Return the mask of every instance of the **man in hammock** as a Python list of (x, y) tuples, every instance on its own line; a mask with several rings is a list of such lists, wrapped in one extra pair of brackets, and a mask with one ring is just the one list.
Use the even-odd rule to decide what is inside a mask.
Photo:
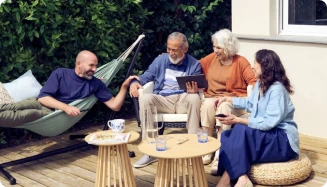
[[(193, 86), (187, 83), (187, 93), (179, 88), (176, 79), (177, 76), (195, 75), (201, 74), (201, 68), (200, 63), (196, 59), (189, 55), (187, 53), (189, 47), (187, 39), (185, 35), (179, 32), (175, 32), (170, 34), (167, 41), (167, 53), (159, 56), (154, 60), (147, 70), (139, 77), (139, 81), (133, 81), (130, 86), (130, 93), (131, 97), (138, 97), (138, 92), (137, 90), (150, 81), (154, 81), (154, 94), (145, 94), (139, 99), (140, 115), (141, 122), (145, 120), (144, 108), (147, 106), (152, 105), (156, 106), (158, 112), (171, 113), (187, 113), (188, 118), (187, 121), (188, 134), (196, 134), (200, 121), (200, 112), (201, 100), (199, 95), (193, 90)], [(151, 157), (145, 154), (141, 159), (134, 163), (134, 167), (143, 167), (157, 160), (157, 158)], [(142, 122), (142, 139), (146, 139), (146, 131)]]
[(115, 111), (119, 111), (125, 99), (125, 96), (131, 80), (135, 79), (139, 80), (137, 76), (131, 76), (123, 82), (123, 83), (118, 94), (114, 97), (103, 82), (99, 79), (93, 76), (97, 68), (98, 62), (96, 55), (89, 51), (84, 50), (77, 55), (76, 60), (75, 69), (61, 68), (56, 69), (50, 76), (45, 84), (42, 88), (37, 98), (30, 98), (16, 103), (0, 105), (0, 126), (7, 127), (15, 127), (38, 119), (54, 111), (55, 108), (63, 111), (68, 115), (74, 117), (80, 115), (81, 113), (80, 109), (74, 106), (68, 105), (70, 103), (78, 99), (82, 99), (94, 94), (100, 102), (103, 102), (106, 106)]

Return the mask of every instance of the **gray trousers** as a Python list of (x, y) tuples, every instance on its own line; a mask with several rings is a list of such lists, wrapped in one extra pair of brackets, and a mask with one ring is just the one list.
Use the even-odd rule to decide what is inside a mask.
[(167, 96), (163, 96), (155, 94), (144, 94), (139, 98), (140, 116), (142, 132), (142, 139), (146, 139), (146, 131), (145, 126), (142, 122), (145, 118), (145, 107), (151, 105), (156, 106), (158, 113), (182, 114), (187, 113), (187, 128), (189, 134), (196, 134), (200, 123), (200, 112), (201, 100), (198, 94), (192, 94), (182, 93), (184, 94), (179, 94)]
[(34, 98), (29, 98), (16, 103), (8, 104), (4, 104), (0, 105), (0, 126), (3, 127), (13, 127), (25, 124), (26, 123), (36, 120), (44, 116), (53, 112), (52, 110), (42, 105), (33, 97)]

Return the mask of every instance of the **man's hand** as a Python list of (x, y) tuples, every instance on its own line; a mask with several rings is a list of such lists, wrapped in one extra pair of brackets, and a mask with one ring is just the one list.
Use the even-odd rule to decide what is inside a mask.
[(137, 76), (130, 76), (123, 82), (122, 87), (123, 88), (128, 88), (132, 80), (137, 79), (135, 80), (139, 80), (139, 77)]
[(189, 82), (186, 83), (187, 93), (191, 94), (198, 93), (199, 89), (198, 90), (197, 82), (193, 81)]
[(74, 117), (80, 115), (81, 113), (79, 108), (73, 106), (67, 105), (67, 107), (65, 107), (64, 112), (68, 115), (72, 117)]
[(137, 82), (135, 82), (131, 84), (130, 87), (130, 96), (133, 97), (139, 97), (138, 89), (140, 88), (144, 88)]
[(221, 103), (226, 101), (227, 102), (232, 102), (232, 97), (221, 97), (217, 99), (214, 104), (215, 110), (219, 107)]
[(68, 105), (67, 104), (57, 100), (54, 98), (50, 96), (45, 96), (38, 99), (38, 101), (43, 105), (49, 108), (57, 109), (60, 110), (64, 111), (67, 115), (74, 117), (81, 114), (80, 109), (76, 107)]

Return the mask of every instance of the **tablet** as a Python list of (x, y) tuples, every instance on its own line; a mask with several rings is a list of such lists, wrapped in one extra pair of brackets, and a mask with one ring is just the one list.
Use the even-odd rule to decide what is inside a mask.
[(188, 82), (194, 81), (197, 82), (198, 88), (207, 88), (208, 86), (206, 79), (204, 75), (205, 74), (200, 74), (198, 75), (194, 75), (186, 76), (176, 77), (176, 79), (178, 83), (181, 90), (187, 90), (186, 85), (187, 81)]

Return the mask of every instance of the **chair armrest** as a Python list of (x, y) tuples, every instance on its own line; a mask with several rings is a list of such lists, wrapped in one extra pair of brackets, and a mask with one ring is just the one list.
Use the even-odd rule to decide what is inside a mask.
[(140, 122), (141, 124), (139, 113), (139, 98), (140, 98), (142, 94), (152, 94), (153, 92), (154, 82), (152, 81), (144, 85), (142, 89), (138, 89), (139, 97), (136, 97), (132, 98), (133, 103), (134, 107), (135, 114), (139, 128), (140, 126)]
[(153, 81), (146, 83), (143, 87), (143, 89), (138, 89), (139, 95), (140, 98), (142, 94), (151, 94), (153, 93), (154, 83)]
[(253, 90), (253, 85), (248, 85), (247, 88), (247, 96), (249, 97), (251, 94)]

